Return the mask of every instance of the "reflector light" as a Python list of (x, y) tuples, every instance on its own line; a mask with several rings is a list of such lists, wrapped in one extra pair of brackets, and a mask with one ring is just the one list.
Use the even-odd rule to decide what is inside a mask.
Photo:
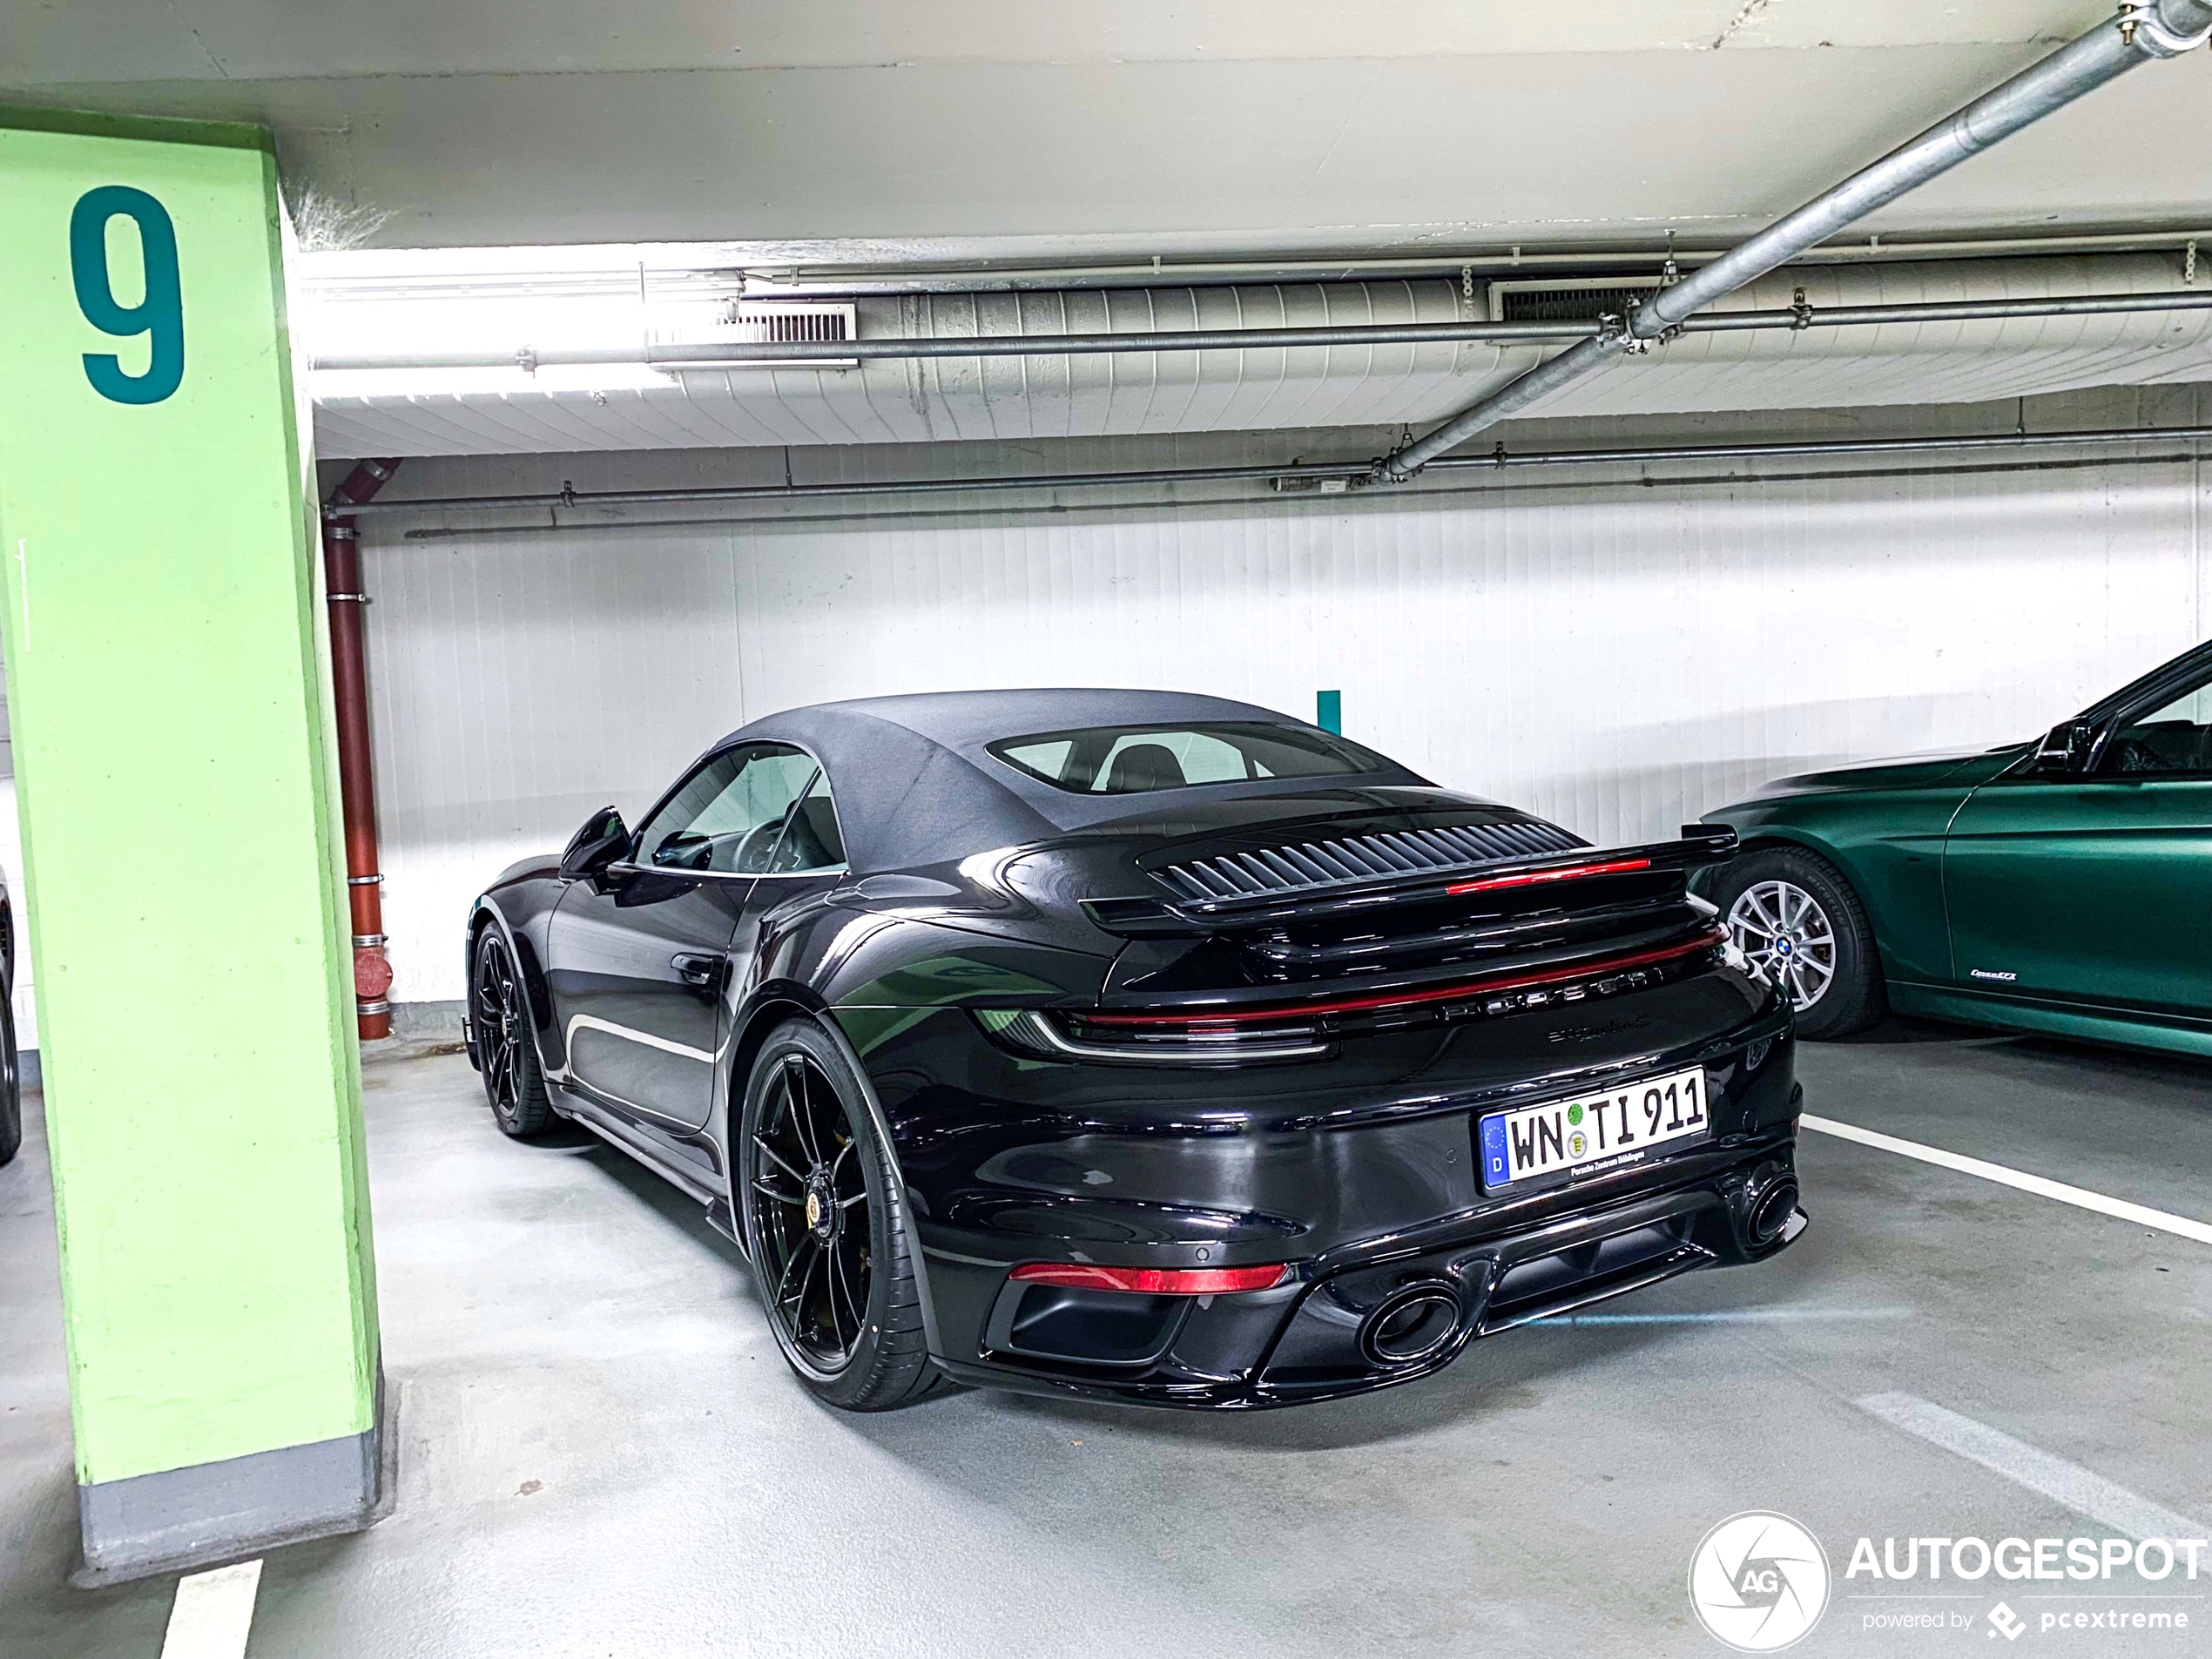
[(1501, 974), (1447, 985), (1234, 1013), (1152, 1014), (1084, 1013), (1079, 1018), (1091, 1025), (1185, 1029), (1199, 1033), (1280, 1021), (1456, 1001), (1474, 995), (1511, 991), (1568, 981), (1595, 977), (1689, 957), (1723, 945), (1727, 935), (1716, 927), (1681, 944), (1621, 955), (1593, 959), (1543, 971)]
[(1458, 896), (1470, 894), (1521, 887), (1591, 876), (1649, 869), (1650, 860), (1639, 858), (1579, 865), (1535, 872), (1506, 875), (1453, 884), (1446, 888), (1447, 896)]
[(1162, 1269), (1117, 1267), (1088, 1264), (1032, 1263), (1015, 1267), (1010, 1277), (1016, 1281), (1071, 1288), (1163, 1295), (1197, 1296), (1264, 1290), (1279, 1285), (1291, 1271), (1287, 1264), (1205, 1269)]

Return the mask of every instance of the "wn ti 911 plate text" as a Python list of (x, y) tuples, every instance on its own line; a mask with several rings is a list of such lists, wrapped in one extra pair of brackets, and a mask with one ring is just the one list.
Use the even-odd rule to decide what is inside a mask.
[(1696, 1068), (1617, 1089), (1482, 1117), (1478, 1124), (1478, 1148), (1483, 1187), (1489, 1191), (1537, 1177), (1640, 1161), (1655, 1147), (1704, 1137), (1711, 1130), (1703, 1069)]

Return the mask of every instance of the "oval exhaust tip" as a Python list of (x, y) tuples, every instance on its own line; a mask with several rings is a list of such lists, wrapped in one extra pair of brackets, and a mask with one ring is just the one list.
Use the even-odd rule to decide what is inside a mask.
[(1757, 1199), (1751, 1211), (1746, 1228), (1752, 1243), (1762, 1245), (1774, 1242), (1783, 1233), (1796, 1211), (1800, 1194), (1797, 1180), (1785, 1177), (1775, 1181)]
[(1372, 1362), (1386, 1366), (1411, 1366), (1432, 1359), (1451, 1343), (1461, 1325), (1463, 1311), (1458, 1294), (1447, 1285), (1434, 1284), (1418, 1285), (1394, 1294), (1370, 1314), (1360, 1328), (1359, 1341), (1363, 1354)]

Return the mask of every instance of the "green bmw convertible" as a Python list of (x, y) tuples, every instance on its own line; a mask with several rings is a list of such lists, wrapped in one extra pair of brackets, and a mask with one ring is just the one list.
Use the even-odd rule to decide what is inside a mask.
[(1980, 752), (1869, 763), (1775, 780), (1753, 797), (1705, 816), (1737, 830), (1743, 852), (1698, 884), (1723, 914), (1736, 945), (1792, 997), (1804, 1037), (1839, 1037), (1876, 1023), (1886, 1010), (2200, 1055), (2212, 1055), (2212, 642), (2206, 643), (2110, 695), (2039, 740)]

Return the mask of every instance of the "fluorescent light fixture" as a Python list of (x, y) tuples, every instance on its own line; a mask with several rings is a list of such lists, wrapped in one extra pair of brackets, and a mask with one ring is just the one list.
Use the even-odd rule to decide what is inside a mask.
[[(760, 341), (852, 339), (858, 322), (851, 304), (784, 299), (750, 302), (734, 249), (711, 245), (693, 247), (631, 246), (328, 251), (301, 255), (294, 319), (315, 371), (311, 388), (318, 401), (428, 396), (675, 391), (678, 374), (752, 368), (726, 356), (732, 347)], [(800, 365), (759, 365), (787, 374), (857, 367), (852, 359)]]

